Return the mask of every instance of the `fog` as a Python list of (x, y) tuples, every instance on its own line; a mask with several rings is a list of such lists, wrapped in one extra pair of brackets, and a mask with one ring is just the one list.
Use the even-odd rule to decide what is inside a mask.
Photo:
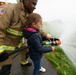
[(38, 0), (38, 4), (37, 4), (35, 12), (36, 12), (40, 13), (43, 18), (43, 20), (48, 22), (49, 21), (56, 20), (69, 21), (76, 21), (75, 17), (76, 19), (76, 0)]
[[(70, 22), (70, 21), (75, 22), (76, 21), (75, 17), (76, 19), (76, 0), (38, 0), (38, 3), (34, 12), (40, 13), (39, 14), (43, 17), (43, 21), (47, 21), (47, 22), (55, 20), (58, 20)], [(17, 0), (0, 0), (1, 1), (7, 1), (12, 3), (16, 3)]]

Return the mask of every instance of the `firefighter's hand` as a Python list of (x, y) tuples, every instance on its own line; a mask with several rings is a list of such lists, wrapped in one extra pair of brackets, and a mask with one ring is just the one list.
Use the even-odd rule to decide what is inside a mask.
[(0, 54), (0, 62), (2, 62), (6, 60), (7, 58), (8, 60), (9, 55), (8, 57), (8, 53), (4, 52)]
[(54, 38), (49, 34), (47, 34), (46, 38), (49, 39)]

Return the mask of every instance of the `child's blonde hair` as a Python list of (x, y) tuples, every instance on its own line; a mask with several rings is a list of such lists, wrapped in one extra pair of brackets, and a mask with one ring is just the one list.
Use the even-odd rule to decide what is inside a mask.
[(37, 13), (32, 13), (28, 16), (25, 27), (28, 28), (26, 27), (31, 27), (32, 23), (35, 22), (33, 23), (38, 23), (39, 21), (42, 17)]

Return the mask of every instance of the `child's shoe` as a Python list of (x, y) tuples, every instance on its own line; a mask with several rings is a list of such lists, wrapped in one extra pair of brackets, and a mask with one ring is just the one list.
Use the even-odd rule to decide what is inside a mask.
[(38, 70), (41, 72), (46, 72), (46, 69), (42, 67)]

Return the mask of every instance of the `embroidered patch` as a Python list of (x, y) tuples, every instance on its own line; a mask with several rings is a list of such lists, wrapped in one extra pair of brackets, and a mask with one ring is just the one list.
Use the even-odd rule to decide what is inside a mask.
[(0, 16), (4, 14), (5, 10), (2, 8), (0, 8)]

